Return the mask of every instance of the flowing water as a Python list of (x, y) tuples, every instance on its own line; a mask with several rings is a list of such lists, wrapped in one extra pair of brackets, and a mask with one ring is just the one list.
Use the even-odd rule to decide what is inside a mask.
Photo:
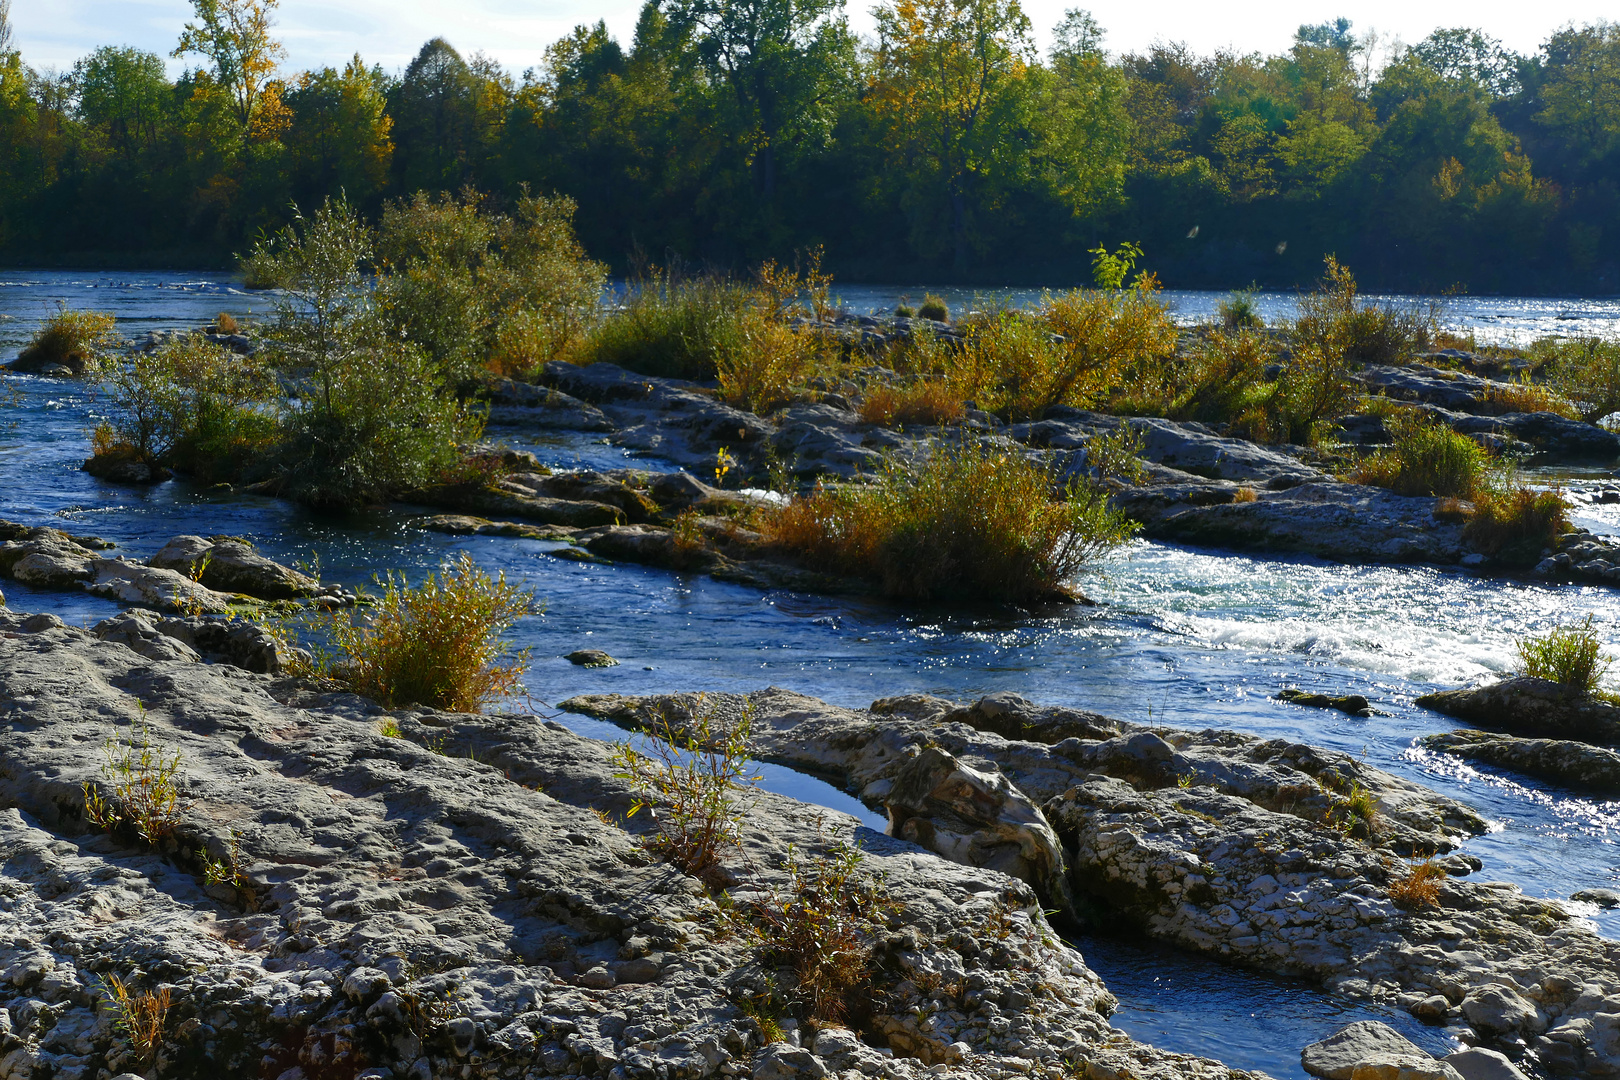
[[(513, 643), (533, 650), (526, 686), (537, 708), (581, 692), (745, 691), (776, 684), (854, 707), (897, 693), (926, 692), (961, 698), (1002, 690), (1135, 720), (1281, 736), (1345, 750), (1473, 805), (1494, 823), (1492, 832), (1464, 846), (1486, 862), (1482, 878), (1511, 881), (1535, 896), (1562, 898), (1579, 888), (1620, 885), (1620, 806), (1416, 750), (1416, 738), (1454, 725), (1410, 702), (1425, 690), (1460, 684), (1510, 666), (1515, 636), (1589, 614), (1607, 643), (1620, 652), (1620, 593), (1591, 587), (1553, 587), (1426, 568), (1342, 566), (1304, 558), (1258, 558), (1140, 542), (1110, 560), (1082, 584), (1101, 606), (1056, 612), (899, 608), (882, 602), (755, 590), (641, 567), (579, 564), (550, 557), (551, 544), (502, 538), (454, 537), (412, 529), (408, 507), (342, 518), (315, 516), (275, 499), (212, 495), (175, 483), (140, 489), (107, 485), (80, 471), (90, 429), (106, 406), (84, 384), (16, 375), (0, 382), (16, 399), (0, 409), (0, 517), (101, 535), (144, 557), (178, 533), (247, 535), (282, 562), (318, 558), (323, 577), (357, 586), (390, 569), (418, 576), (461, 551), (535, 589), (547, 608), (514, 628)], [(1115, 1025), (1147, 1041), (1287, 1077), (1300, 1076), (1298, 1049), (1352, 1018), (1377, 1015), (1438, 1051), (1450, 1038), (1402, 1015), (1349, 1008), (1306, 985), (1229, 968), (1134, 941), (1082, 937), (1076, 943), (1122, 1002)], [(0, 274), (0, 356), (10, 356), (56, 302), (115, 311), (126, 334), (199, 322), (222, 310), (241, 316), (267, 305), (216, 276)], [(534, 438), (519, 431), (491, 431), (558, 467), (612, 467), (633, 459), (592, 436)], [(86, 624), (112, 614), (113, 605), (81, 595), (35, 591), (8, 581), (8, 604)], [(882, 818), (820, 780), (768, 765), (765, 786), (882, 824)], [(1295, 686), (1368, 696), (1380, 714), (1365, 719), (1278, 703), (1271, 695)], [(1514, 333), (1532, 331), (1557, 301), (1491, 300)], [(603, 648), (624, 663), (602, 671), (575, 668), (560, 657), (580, 647)], [(1620, 533), (1620, 506), (1583, 509), (1579, 522), (1595, 530)], [(1620, 937), (1620, 914), (1577, 905), (1603, 934)], [(619, 737), (611, 726), (570, 716), (564, 719), (584, 735)], [(1567, 481), (1578, 486), (1612, 474), (1590, 470)], [(1592, 303), (1604, 320), (1620, 316), (1620, 305)]]

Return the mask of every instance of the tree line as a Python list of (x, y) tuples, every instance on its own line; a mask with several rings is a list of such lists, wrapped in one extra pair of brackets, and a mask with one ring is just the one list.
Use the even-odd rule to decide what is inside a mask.
[(1172, 42), (1116, 57), (1090, 14), (1069, 11), (1042, 55), (1017, 0), (880, 0), (873, 38), (851, 32), (840, 0), (650, 0), (627, 43), (598, 25), (577, 27), (519, 75), (436, 37), (397, 75), (356, 56), (344, 66), (291, 73), (274, 33), (275, 0), (192, 0), (195, 18), (179, 30), (174, 54), (190, 65), (172, 81), (160, 55), (109, 44), (60, 72), (28, 66), (0, 13), (0, 256), (14, 264), (100, 263), (218, 265), (340, 191), (369, 217), (418, 192), (475, 192), (499, 209), (531, 193), (572, 197), (584, 248), (622, 274), (655, 265), (733, 269), (819, 247), (843, 280), (898, 278), (1065, 285), (1089, 279), (1090, 249), (1134, 240), (1148, 252), (1144, 263), (1169, 287), (1291, 286), (1311, 280), (1330, 251), (1375, 289), (1620, 292), (1620, 26), (1603, 22), (1557, 30), (1534, 55), (1518, 55), (1477, 29), (1448, 29), (1389, 53), (1345, 19), (1300, 28), (1285, 54), (1198, 53)]

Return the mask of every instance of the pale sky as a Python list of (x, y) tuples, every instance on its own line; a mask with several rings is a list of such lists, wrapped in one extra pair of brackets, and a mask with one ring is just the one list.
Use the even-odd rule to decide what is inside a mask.
[[(1268, 52), (1285, 50), (1297, 25), (1343, 15), (1352, 19), (1358, 32), (1374, 28), (1385, 38), (1415, 43), (1437, 27), (1469, 26), (1485, 30), (1520, 52), (1532, 52), (1556, 27), (1616, 16), (1614, 0), (1564, 0), (1530, 5), (1472, 0), (1312, 0), (1217, 3), (1210, 0), (1093, 0), (1089, 8), (1107, 32), (1106, 45), (1113, 53), (1142, 50), (1157, 39), (1182, 40), (1203, 54), (1222, 47)], [(291, 70), (341, 64), (357, 49), (366, 61), (399, 71), (429, 37), (443, 36), (465, 54), (482, 49), (517, 74), (539, 63), (544, 47), (580, 23), (605, 19), (614, 34), (628, 43), (641, 0), (385, 0), (282, 0), (277, 23)], [(167, 56), (192, 10), (188, 0), (13, 0), (12, 20), (24, 59), (36, 68), (64, 68), (102, 44), (132, 45)], [(1077, 0), (1024, 0), (1044, 50), (1052, 27)], [(856, 0), (847, 7), (853, 27), (865, 33), (871, 30), (870, 0)], [(171, 72), (179, 72), (180, 61), (170, 61)]]

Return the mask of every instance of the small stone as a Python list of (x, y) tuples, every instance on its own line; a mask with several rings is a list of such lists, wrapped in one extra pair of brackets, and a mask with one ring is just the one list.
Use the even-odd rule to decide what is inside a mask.
[(1461, 1080), (1457, 1072), (1444, 1062), (1424, 1055), (1389, 1060), (1360, 1063), (1352, 1071), (1350, 1080)]
[(1572, 900), (1593, 903), (1605, 909), (1620, 907), (1620, 892), (1606, 888), (1581, 889), (1570, 896)]
[(579, 976), (579, 984), (589, 989), (603, 990), (610, 989), (617, 984), (617, 980), (613, 972), (604, 966), (599, 965), (586, 971)]
[(566, 654), (565, 658), (575, 665), (587, 668), (605, 668), (618, 665), (619, 661), (604, 651), (597, 649), (582, 649)]
[(1450, 1011), (1450, 1004), (1444, 996), (1436, 994), (1425, 998), (1412, 1005), (1409, 1011), (1416, 1018), (1427, 1024), (1437, 1025), (1445, 1023)]

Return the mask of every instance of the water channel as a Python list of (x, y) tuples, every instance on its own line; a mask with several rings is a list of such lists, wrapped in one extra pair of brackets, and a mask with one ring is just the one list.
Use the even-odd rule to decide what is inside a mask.
[[(1420, 751), (1416, 738), (1454, 725), (1410, 703), (1415, 696), (1509, 667), (1515, 636), (1589, 614), (1612, 650), (1620, 653), (1620, 592), (1590, 587), (1558, 587), (1428, 568), (1337, 565), (1306, 558), (1260, 558), (1141, 542), (1112, 558), (1081, 584), (1101, 606), (1062, 612), (901, 608), (887, 603), (756, 590), (637, 566), (597, 566), (551, 558), (552, 544), (499, 538), (458, 538), (414, 529), (409, 507), (333, 519), (269, 498), (213, 495), (176, 482), (140, 489), (105, 484), (78, 470), (105, 402), (84, 384), (15, 375), (0, 383), (15, 399), (0, 409), (0, 517), (102, 536), (143, 557), (179, 533), (247, 535), (279, 561), (319, 559), (323, 577), (359, 587), (389, 569), (418, 576), (461, 551), (536, 590), (547, 607), (512, 631), (514, 644), (533, 650), (526, 686), (537, 707), (583, 692), (745, 691), (775, 684), (850, 706), (909, 691), (963, 698), (1004, 690), (1134, 720), (1241, 730), (1341, 749), (1467, 802), (1493, 822), (1493, 831), (1464, 846), (1486, 863), (1481, 878), (1514, 882), (1531, 895), (1563, 899), (1576, 889), (1620, 884), (1620, 802), (1602, 802)], [(1351, 1009), (1304, 984), (1238, 971), (1137, 941), (1081, 937), (1076, 943), (1122, 1003), (1114, 1024), (1146, 1042), (1299, 1078), (1298, 1048), (1352, 1019), (1376, 1014), (1438, 1052), (1450, 1039), (1404, 1015)], [(200, 323), (220, 312), (263, 314), (268, 301), (210, 275), (11, 273), (0, 275), (0, 357), (10, 357), (57, 301), (115, 312), (125, 335)], [(1491, 326), (1497, 341), (1554, 329), (1607, 332), (1620, 324), (1620, 302), (1474, 298), (1448, 315), (1459, 329)], [(491, 435), (532, 451), (555, 467), (671, 466), (629, 456), (594, 436), (546, 437), (492, 428)], [(113, 604), (82, 595), (36, 591), (8, 581), (7, 602), (14, 610), (55, 612), (72, 623), (92, 623), (114, 612)], [(1380, 714), (1365, 719), (1278, 703), (1271, 695), (1295, 686), (1368, 696)], [(772, 766), (765, 786), (882, 823), (882, 818), (820, 781)], [(580, 647), (603, 648), (623, 662), (610, 670), (580, 670), (560, 657)], [(885, 306), (923, 290), (843, 290), (852, 308)], [(1585, 510), (1577, 520), (1595, 530), (1620, 533), (1620, 507)], [(1219, 294), (1174, 294), (1182, 318), (1212, 311)], [(1605, 936), (1620, 936), (1620, 913), (1575, 905)], [(582, 735), (622, 737), (607, 725), (564, 716)], [(1578, 486), (1610, 474), (1566, 478)]]

